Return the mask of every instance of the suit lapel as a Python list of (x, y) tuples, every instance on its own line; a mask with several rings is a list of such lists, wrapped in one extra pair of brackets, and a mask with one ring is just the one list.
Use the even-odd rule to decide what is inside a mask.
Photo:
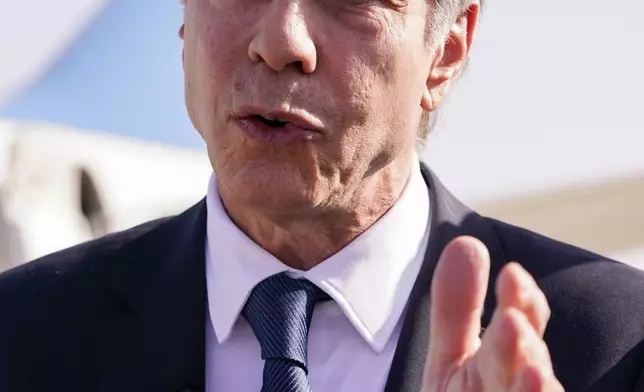
[(98, 348), (96, 356), (97, 383), (104, 392), (152, 391), (159, 392), (204, 391), (205, 351), (205, 312), (206, 306), (205, 255), (206, 205), (203, 201), (181, 215), (162, 222), (158, 227), (136, 238), (119, 251), (102, 272), (105, 278), (107, 319), (101, 329), (101, 336), (97, 336)]
[(421, 164), (421, 169), (429, 190), (431, 210), (431, 227), (430, 238), (422, 267), (408, 302), (400, 337), (386, 386), (385, 392), (416, 392), (420, 391), (427, 352), (429, 331), (430, 288), (432, 276), (442, 250), (452, 239), (464, 235), (476, 237), (486, 245), (490, 253), (491, 261), (491, 277), (482, 321), (484, 326), (488, 324), (495, 306), (493, 291), (493, 283), (505, 261), (501, 247), (494, 232), (484, 219), (456, 199), (441, 183), (425, 164)]
[[(202, 201), (179, 216), (160, 223), (158, 227), (135, 239), (116, 252), (99, 273), (103, 275), (106, 289), (105, 304), (108, 316), (96, 338), (96, 351), (94, 357), (97, 382), (103, 392), (155, 391), (160, 392), (204, 391), (205, 377), (205, 357), (206, 293), (205, 268), (206, 204)], [(485, 243), (491, 255), (491, 278), (483, 318), (483, 326), (488, 324), (494, 307), (493, 282), (506, 260), (494, 232), (484, 219), (457, 200), (440, 182), (436, 176), (423, 164), (421, 168), (430, 195), (431, 211), (431, 234), (424, 261), (408, 302), (400, 338), (384, 392), (418, 392), (421, 385), (427, 351), (429, 326), (430, 283), (440, 253), (449, 241), (461, 235), (474, 236)]]

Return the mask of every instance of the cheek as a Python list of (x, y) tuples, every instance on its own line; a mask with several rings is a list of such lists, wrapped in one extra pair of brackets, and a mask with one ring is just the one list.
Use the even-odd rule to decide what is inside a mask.
[(331, 68), (329, 75), (335, 75), (334, 82), (336, 89), (343, 98), (343, 104), (351, 109), (354, 125), (374, 126), (374, 122), (380, 122), (387, 116), (387, 112), (393, 111), (402, 97), (396, 95), (409, 95), (409, 90), (405, 91), (405, 81), (398, 63), (401, 60), (389, 42), (372, 41), (368, 42), (358, 39), (350, 43), (345, 39), (344, 43), (333, 47), (333, 58), (328, 60)]
[(186, 98), (189, 114), (195, 126), (204, 137), (204, 133), (209, 133), (218, 127), (218, 113), (222, 103), (222, 99), (231, 95), (233, 89), (230, 76), (234, 74), (235, 68), (246, 55), (243, 39), (238, 33), (240, 29), (235, 27), (236, 20), (228, 17), (228, 12), (214, 12), (212, 8), (203, 6), (192, 12), (193, 16), (186, 25), (184, 51), (184, 63)]
[(349, 97), (348, 102), (367, 112), (375, 109), (367, 107), (379, 101), (387, 101), (394, 88), (400, 85), (401, 68), (406, 60), (402, 51), (410, 44), (404, 40), (408, 33), (399, 20), (386, 13), (374, 13), (374, 15), (357, 15), (347, 14), (335, 21), (327, 20), (327, 34), (324, 39), (325, 59), (332, 68), (330, 74), (338, 76), (335, 81), (336, 85), (345, 87), (343, 92)]
[[(420, 115), (421, 109), (420, 104), (426, 81), (427, 74), (421, 71), (428, 68), (427, 60), (425, 55), (426, 49), (422, 40), (422, 30), (419, 25), (417, 29), (401, 32), (392, 31), (387, 41), (382, 43), (374, 52), (378, 58), (375, 73), (382, 89), (375, 97), (378, 101), (374, 104), (380, 106), (380, 111), (384, 117), (383, 121), (404, 131), (409, 130), (415, 132), (417, 127), (416, 114)], [(408, 38), (416, 36), (421, 38), (414, 40)], [(403, 41), (406, 36), (408, 41)]]
[(186, 105), (188, 114), (194, 126), (206, 143), (210, 160), (213, 167), (217, 172), (227, 172), (219, 169), (223, 167), (228, 168), (234, 163), (232, 159), (235, 155), (235, 146), (239, 144), (235, 138), (235, 134), (228, 131), (226, 124), (225, 110), (222, 110), (221, 98), (226, 96), (225, 91), (225, 78), (220, 77), (226, 73), (222, 68), (225, 63), (216, 64), (212, 49), (217, 47), (206, 44), (206, 40), (192, 48), (193, 52), (186, 51), (186, 68), (185, 73), (186, 87)]
[(337, 82), (346, 98), (347, 106), (351, 108), (356, 122), (343, 136), (339, 146), (346, 154), (351, 149), (350, 160), (357, 161), (362, 157), (369, 156), (376, 160), (373, 164), (380, 162), (387, 162), (414, 142), (417, 125), (415, 111), (420, 115), (420, 99), (424, 83), (422, 78), (413, 78), (409, 75), (418, 74), (416, 67), (422, 66), (418, 55), (411, 51), (402, 49), (406, 46), (390, 38), (392, 34), (387, 34), (388, 39), (347, 42), (335, 48), (337, 57), (345, 59), (344, 63), (338, 62), (334, 64), (333, 74), (342, 76)]

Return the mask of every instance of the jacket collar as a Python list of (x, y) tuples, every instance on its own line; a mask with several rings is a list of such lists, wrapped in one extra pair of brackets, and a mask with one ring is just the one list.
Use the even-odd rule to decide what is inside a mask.
[(490, 278), (482, 322), (483, 327), (488, 325), (495, 307), (494, 281), (506, 261), (496, 235), (491, 226), (484, 219), (462, 203), (445, 188), (437, 177), (423, 162), (421, 169), (430, 194), (431, 206), (431, 233), (423, 265), (410, 297), (400, 337), (386, 386), (385, 392), (416, 392), (420, 390), (424, 371), (428, 345), (430, 296), (431, 280), (441, 252), (450, 241), (460, 236), (466, 235), (475, 237), (482, 241), (488, 249), (491, 261)]
[(203, 391), (205, 382), (205, 314), (206, 307), (205, 250), (206, 208), (203, 200), (182, 214), (159, 223), (155, 228), (137, 237), (113, 253), (102, 272), (109, 301), (106, 305), (109, 316), (101, 329), (103, 336), (97, 336), (98, 352), (96, 356), (97, 382), (106, 391), (153, 391), (162, 392)]

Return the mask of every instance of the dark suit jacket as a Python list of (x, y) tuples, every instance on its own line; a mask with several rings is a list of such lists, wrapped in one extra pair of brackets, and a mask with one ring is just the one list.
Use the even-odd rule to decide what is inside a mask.
[[(0, 275), (0, 391), (15, 392), (73, 391), (134, 392), (204, 391), (204, 341), (206, 299), (205, 268), (206, 204), (202, 201), (179, 216), (156, 221), (48, 256)], [(419, 390), (428, 342), (428, 314), (430, 281), (438, 256), (447, 242), (459, 235), (471, 235), (483, 241), (491, 253), (491, 287), (501, 267), (508, 261), (519, 261), (535, 278), (549, 300), (552, 316), (545, 338), (551, 351), (556, 373), (568, 392), (582, 391), (603, 392), (644, 391), (644, 382), (641, 376), (644, 363), (644, 273), (600, 256), (476, 214), (453, 197), (427, 168), (422, 167), (432, 202), (432, 232), (424, 263), (409, 301), (403, 328), (385, 392), (410, 392)], [(484, 325), (488, 324), (496, 301), (489, 289), (483, 320)]]

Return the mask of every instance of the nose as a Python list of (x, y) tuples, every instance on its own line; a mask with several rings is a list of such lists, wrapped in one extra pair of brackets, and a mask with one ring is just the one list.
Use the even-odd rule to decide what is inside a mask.
[(281, 71), (290, 65), (305, 73), (311, 73), (315, 71), (317, 64), (316, 46), (309, 32), (299, 1), (285, 0), (272, 0), (266, 12), (259, 23), (259, 27), (249, 46), (248, 55), (253, 62), (263, 62), (275, 71)]

